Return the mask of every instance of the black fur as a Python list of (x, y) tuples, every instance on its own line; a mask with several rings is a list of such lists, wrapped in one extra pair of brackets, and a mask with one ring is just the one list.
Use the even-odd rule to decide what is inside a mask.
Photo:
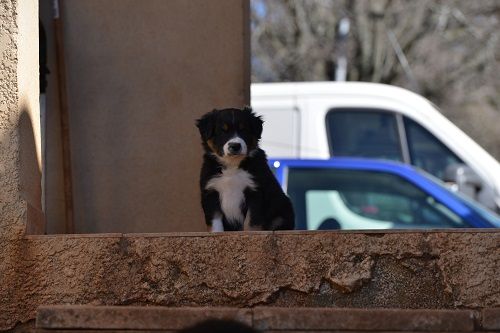
[[(265, 153), (258, 145), (262, 133), (263, 125), (261, 118), (255, 115), (248, 106), (243, 109), (230, 109), (214, 110), (206, 114), (196, 122), (202, 138), (202, 144), (205, 151), (200, 177), (201, 201), (207, 226), (211, 226), (213, 217), (217, 213), (221, 214), (224, 230), (243, 230), (243, 221), (229, 221), (222, 210), (219, 194), (215, 189), (206, 189), (208, 182), (216, 177), (221, 176), (223, 171), (229, 168), (236, 168), (246, 171), (251, 177), (256, 187), (252, 189), (247, 187), (244, 191), (244, 200), (239, 208), (243, 217), (250, 211), (250, 227), (254, 230), (289, 230), (294, 228), (294, 214), (292, 205), (289, 198), (285, 195), (269, 167)], [(248, 148), (246, 154), (236, 155), (228, 155), (224, 153), (223, 145), (236, 136), (244, 140)]]

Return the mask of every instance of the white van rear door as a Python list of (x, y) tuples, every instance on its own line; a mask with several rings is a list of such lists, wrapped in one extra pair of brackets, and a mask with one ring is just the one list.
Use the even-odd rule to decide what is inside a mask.
[(296, 158), (300, 156), (300, 113), (298, 109), (294, 107), (253, 107), (257, 114), (262, 115), (264, 122), (264, 128), (261, 141), (261, 148), (265, 150), (268, 156), (275, 157), (279, 157)]

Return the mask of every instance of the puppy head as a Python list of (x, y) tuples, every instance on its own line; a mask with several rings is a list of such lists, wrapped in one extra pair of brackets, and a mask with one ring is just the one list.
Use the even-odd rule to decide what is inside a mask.
[(261, 118), (254, 113), (250, 107), (246, 107), (242, 109), (231, 108), (218, 110), (216, 109), (206, 114), (197, 120), (196, 124), (200, 132), (204, 148), (208, 152), (214, 153), (218, 157), (224, 160), (241, 159), (245, 157), (252, 151), (257, 148), (263, 129), (263, 122)]

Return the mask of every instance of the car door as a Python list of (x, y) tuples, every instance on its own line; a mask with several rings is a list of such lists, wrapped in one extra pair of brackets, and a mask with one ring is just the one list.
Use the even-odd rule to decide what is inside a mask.
[(334, 229), (377, 229), (458, 228), (471, 226), (466, 220), (439, 201), (433, 196), (406, 179), (397, 175), (386, 172), (367, 170), (357, 170), (337, 168), (325, 168), (289, 167), (287, 171), (287, 193), (290, 197), (295, 208), (297, 228), (311, 230)]

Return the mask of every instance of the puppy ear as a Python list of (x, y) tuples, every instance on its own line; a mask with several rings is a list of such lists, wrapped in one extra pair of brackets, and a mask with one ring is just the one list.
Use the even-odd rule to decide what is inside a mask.
[(206, 141), (212, 137), (213, 137), (215, 129), (215, 118), (217, 110), (218, 109), (213, 109), (212, 111), (207, 113), (200, 118), (201, 119), (196, 120), (196, 125), (198, 128), (201, 136), (204, 141)]
[(257, 140), (259, 140), (261, 137), (263, 129), (263, 125), (264, 121), (263, 121), (262, 117), (255, 114), (250, 106), (244, 106), (242, 110), (242, 111), (247, 112), (250, 114), (251, 120), (251, 124), (253, 132), (254, 133)]
[(255, 114), (250, 107), (245, 107), (244, 111), (245, 110), (251, 112), (251, 121), (253, 133), (254, 133), (258, 141), (261, 137), (263, 129), (263, 125), (264, 121), (263, 121), (262, 117)]

